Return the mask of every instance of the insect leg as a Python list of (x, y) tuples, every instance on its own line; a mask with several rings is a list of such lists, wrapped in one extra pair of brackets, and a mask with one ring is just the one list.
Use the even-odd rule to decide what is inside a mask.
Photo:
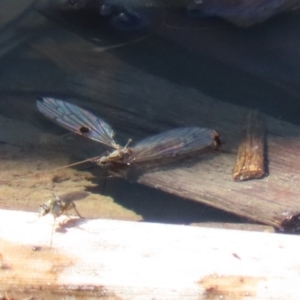
[(54, 217), (53, 222), (51, 233), (50, 246), (51, 249), (52, 247), (53, 233), (54, 233), (55, 225), (56, 217)]

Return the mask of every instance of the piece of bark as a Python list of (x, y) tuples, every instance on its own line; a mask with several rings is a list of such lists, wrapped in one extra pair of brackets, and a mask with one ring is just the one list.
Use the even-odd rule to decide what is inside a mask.
[(299, 277), (297, 271), (300, 267), (300, 257), (298, 253), (300, 239), (296, 236), (278, 234), (204, 228), (190, 226), (129, 222), (97, 219), (89, 220), (75, 219), (66, 222), (53, 234), (53, 246), (49, 249), (49, 240), (54, 218), (40, 218), (36, 223), (28, 223), (37, 216), (30, 212), (0, 210), (0, 256), (1, 270), (0, 293), (6, 291), (15, 299), (32, 297), (46, 299), (60, 299), (64, 298), (81, 299), (153, 299), (175, 300), (214, 299), (295, 299), (299, 289)]
[(246, 119), (246, 123), (242, 133), (242, 138), (238, 150), (237, 161), (233, 169), (233, 179), (236, 181), (242, 181), (262, 178), (266, 174), (265, 167), (265, 154), (266, 150), (265, 143), (265, 130), (263, 121), (260, 115), (257, 111), (252, 111), (248, 113)]

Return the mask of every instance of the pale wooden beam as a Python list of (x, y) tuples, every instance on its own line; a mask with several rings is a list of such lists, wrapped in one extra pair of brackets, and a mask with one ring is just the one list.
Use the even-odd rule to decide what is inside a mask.
[[(239, 299), (296, 299), (300, 282), (299, 274), (300, 260), (298, 253), (300, 241), (297, 236), (279, 234), (203, 228), (188, 226), (106, 220), (96, 219), (92, 220), (80, 219), (68, 221), (54, 233), (52, 247), (49, 248), (53, 219), (49, 215), (33, 223), (28, 223), (36, 218), (36, 214), (27, 212), (0, 210), (0, 235), (1, 271), (0, 292), (6, 291), (16, 297), (25, 291), (27, 296), (43, 297), (49, 299), (59, 299), (63, 296), (72, 296), (76, 299), (83, 296), (93, 299), (103, 297), (107, 299)], [(56, 223), (64, 221), (64, 217), (59, 217)]]

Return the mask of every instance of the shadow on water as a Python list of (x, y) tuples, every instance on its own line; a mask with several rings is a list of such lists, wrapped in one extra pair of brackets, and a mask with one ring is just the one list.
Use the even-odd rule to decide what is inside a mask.
[(143, 173), (174, 169), (190, 165), (203, 160), (208, 160), (215, 155), (219, 154), (213, 150), (208, 150), (208, 153), (203, 153), (200, 155), (189, 157), (185, 156), (179, 160), (178, 159), (167, 162), (160, 166), (154, 163), (143, 167), (138, 167), (130, 166), (125, 174), (123, 171), (121, 174), (126, 175), (127, 180), (110, 176), (108, 172), (90, 163), (90, 171), (94, 176), (92, 182), (97, 186), (87, 188), (88, 191), (112, 197), (116, 203), (142, 216), (144, 221), (151, 222), (156, 222), (180, 224), (187, 224), (201, 222), (223, 222), (242, 223), (247, 221), (230, 213), (213, 208), (201, 203), (192, 201), (166, 192), (135, 183), (137, 176), (141, 176)]
[(99, 187), (90, 189), (94, 192), (102, 193), (113, 198), (115, 202), (125, 207), (134, 211), (138, 214), (143, 216), (144, 221), (151, 222), (155, 222), (181, 224), (187, 224), (201, 222), (244, 222), (241, 218), (235, 216), (229, 213), (209, 207), (205, 205), (187, 200), (170, 194), (134, 183), (130, 183), (122, 179), (112, 179), (109, 178), (99, 183)]

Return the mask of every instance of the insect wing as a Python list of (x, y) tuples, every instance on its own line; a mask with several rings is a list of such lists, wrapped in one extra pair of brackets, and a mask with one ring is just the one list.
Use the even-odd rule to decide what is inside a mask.
[(89, 193), (85, 191), (74, 191), (76, 192), (72, 192), (61, 195), (58, 198), (59, 200), (64, 202), (66, 203), (70, 203), (74, 201), (80, 200), (85, 198), (90, 195), (89, 194)]
[(113, 139), (114, 133), (112, 129), (106, 122), (87, 111), (75, 105), (58, 99), (52, 98), (43, 98), (43, 101), (37, 101), (37, 106), (39, 111), (46, 116), (65, 128), (75, 133), (86, 137), (106, 145), (113, 148), (118, 149), (119, 147)]
[(217, 135), (215, 131), (210, 129), (195, 127), (186, 127), (167, 131), (151, 137), (145, 139), (141, 141), (135, 146), (131, 149), (133, 153), (129, 158), (128, 163), (133, 162), (140, 162), (159, 159), (163, 158), (172, 157), (200, 150), (204, 148), (213, 144), (215, 135)]

